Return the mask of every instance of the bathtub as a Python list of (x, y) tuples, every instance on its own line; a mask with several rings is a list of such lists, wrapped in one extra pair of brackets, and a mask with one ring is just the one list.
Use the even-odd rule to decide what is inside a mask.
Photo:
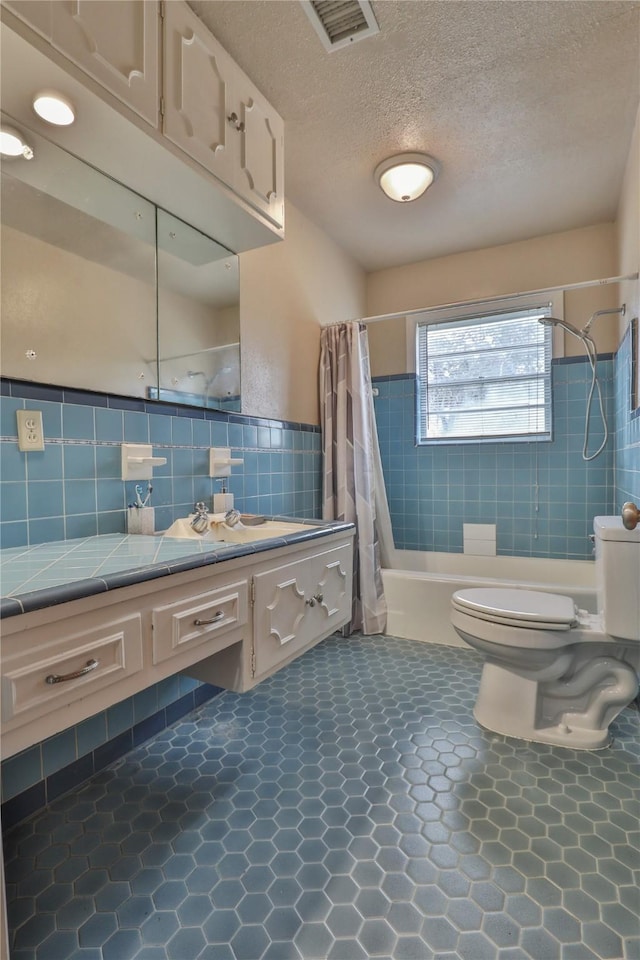
[(505, 586), (526, 589), (537, 589), (571, 596), (579, 607), (592, 612), (596, 611), (595, 565), (592, 561), (500, 556), (480, 556), (406, 550), (395, 550), (394, 569), (383, 570), (382, 575), (388, 609), (387, 634), (395, 637), (464, 647), (468, 646), (457, 636), (450, 623), (450, 600), (453, 592), (464, 587)]

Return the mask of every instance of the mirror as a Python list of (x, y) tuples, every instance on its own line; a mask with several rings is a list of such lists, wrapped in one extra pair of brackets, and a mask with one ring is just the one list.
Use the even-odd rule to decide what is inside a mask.
[(239, 281), (238, 258), (216, 242), (24, 127), (35, 158), (3, 161), (1, 175), (2, 248), (1, 253), (2, 376), (40, 383), (229, 410), (240, 410), (239, 313)]
[(159, 386), (159, 399), (240, 412), (239, 290), (238, 259), (225, 248), (186, 223), (160, 209), (157, 213)]

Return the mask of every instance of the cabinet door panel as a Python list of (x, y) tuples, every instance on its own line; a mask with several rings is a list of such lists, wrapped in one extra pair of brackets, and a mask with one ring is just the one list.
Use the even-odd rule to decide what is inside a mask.
[(241, 133), (241, 145), (239, 179), (236, 185), (237, 191), (278, 225), (282, 225), (284, 212), (283, 167), (283, 121), (259, 95), (246, 92), (241, 98), (241, 117), (244, 127)]
[(155, 126), (158, 119), (159, 77), (159, 25), (158, 4), (153, 0), (62, 0), (53, 4), (52, 42), (63, 54), (96, 79), (118, 98)]
[(184, 3), (167, 3), (165, 16), (164, 79), (164, 103), (163, 132), (166, 137), (209, 170), (231, 186), (232, 174), (232, 159), (229, 155), (229, 138), (239, 136), (226, 118), (229, 101), (229, 77), (234, 65), (229, 57), (200, 21)]
[(51, 39), (52, 27), (52, 0), (4, 0), (2, 5), (15, 14), (18, 18), (47, 39)]
[(248, 585), (246, 579), (236, 583), (153, 609), (153, 662), (158, 663), (191, 649), (206, 645), (208, 655), (239, 641), (237, 629), (248, 621)]
[(83, 629), (83, 620), (77, 623), (75, 619), (64, 621), (59, 629), (38, 628), (30, 633), (26, 647), (18, 642), (10, 642), (3, 658), (2, 683), (2, 718), (5, 722), (17, 719), (24, 720), (42, 715), (56, 708), (65, 707), (92, 694), (97, 690), (121, 680), (142, 669), (142, 631), (140, 614), (136, 614), (92, 629)]
[(276, 665), (309, 647), (318, 640), (327, 636), (349, 619), (351, 603), (351, 568), (352, 548), (350, 543), (345, 545), (280, 566), (255, 576), (254, 637), (255, 675), (259, 676), (271, 670)]

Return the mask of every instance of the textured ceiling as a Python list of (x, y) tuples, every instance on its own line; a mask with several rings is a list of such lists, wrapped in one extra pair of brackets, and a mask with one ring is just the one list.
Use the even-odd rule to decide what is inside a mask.
[[(381, 34), (330, 54), (326, 52), (297, 0), (193, 0), (190, 5), (285, 119), (286, 196), (368, 270), (474, 249), (614, 219), (639, 98), (640, 2), (585, 0), (382, 0), (372, 3)], [(436, 184), (417, 202), (405, 206), (386, 199), (373, 180), (373, 169), (383, 158), (402, 151), (427, 151), (444, 166)]]

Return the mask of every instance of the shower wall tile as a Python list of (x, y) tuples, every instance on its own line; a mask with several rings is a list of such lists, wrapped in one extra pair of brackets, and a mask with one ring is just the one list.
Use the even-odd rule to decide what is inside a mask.
[[(496, 523), (498, 554), (589, 559), (593, 550), (588, 539), (594, 515), (611, 513), (614, 505), (614, 450), (616, 411), (614, 388), (614, 366), (621, 361), (606, 357), (599, 359), (598, 369), (610, 433), (605, 449), (596, 460), (587, 463), (582, 458), (585, 410), (591, 383), (590, 367), (579, 358), (570, 358), (570, 362), (554, 362), (552, 370), (553, 410), (553, 439), (549, 442), (523, 442), (415, 445), (416, 379), (413, 375), (374, 379), (378, 394), (374, 401), (382, 460), (396, 546), (407, 549), (459, 552), (463, 550), (462, 523)], [(594, 398), (588, 441), (588, 454), (596, 450), (604, 437)]]

